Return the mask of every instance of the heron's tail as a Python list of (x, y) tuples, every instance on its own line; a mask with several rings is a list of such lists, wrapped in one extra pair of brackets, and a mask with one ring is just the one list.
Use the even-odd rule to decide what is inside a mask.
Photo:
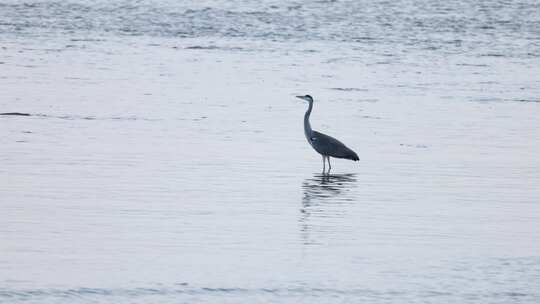
[(346, 157), (344, 158), (349, 159), (354, 161), (358, 161), (359, 159), (358, 155), (353, 151), (349, 149), (349, 150)]
[(341, 145), (339, 148), (340, 151), (337, 153), (329, 153), (328, 155), (336, 158), (349, 159), (349, 160), (358, 161), (359, 159), (358, 155), (352, 150), (342, 144)]

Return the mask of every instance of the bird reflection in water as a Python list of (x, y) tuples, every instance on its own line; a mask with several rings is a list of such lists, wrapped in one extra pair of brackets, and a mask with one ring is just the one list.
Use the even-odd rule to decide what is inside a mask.
[(345, 214), (346, 205), (350, 204), (355, 200), (351, 191), (357, 184), (356, 174), (334, 174), (330, 175), (324, 174), (317, 174), (310, 178), (305, 180), (302, 185), (303, 193), (300, 221), (302, 240), (304, 244), (315, 244), (318, 242), (310, 237), (310, 230), (320, 228), (324, 231), (331, 231), (337, 228), (332, 226), (335, 219), (343, 218)]

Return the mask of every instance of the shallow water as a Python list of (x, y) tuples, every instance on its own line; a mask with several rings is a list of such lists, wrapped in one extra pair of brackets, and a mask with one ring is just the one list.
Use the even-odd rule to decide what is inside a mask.
[[(540, 278), (540, 127), (540, 19), (537, 2), (446, 2), (430, 1), (368, 2), (351, 1), (285, 2), (204, 1), (180, 5), (170, 1), (108, 2), (64, 1), (5, 1), (0, 4), (0, 112), (21, 112), (31, 116), (0, 115), (0, 303), (337, 303), (538, 303)], [(360, 162), (333, 160), (331, 176), (321, 176), (322, 160), (304, 141), (302, 120), (306, 105), (293, 96), (306, 93), (314, 96), (313, 128), (339, 138), (358, 153)]]

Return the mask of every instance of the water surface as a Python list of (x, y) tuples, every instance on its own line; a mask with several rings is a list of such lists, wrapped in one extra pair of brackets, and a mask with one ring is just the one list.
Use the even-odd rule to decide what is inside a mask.
[[(540, 53), (540, 8), (535, 1), (506, 2), (432, 1), (321, 1), (303, 2), (267, 1), (201, 1), (178, 4), (174, 1), (7, 1), (0, 3), (0, 113), (19, 112), (30, 116), (0, 115), (0, 303), (352, 303), (538, 303), (540, 278), (540, 140)], [(339, 138), (358, 153), (360, 162), (333, 160), (331, 176), (321, 176), (322, 160), (305, 142), (301, 121), (307, 105), (293, 96), (301, 94), (315, 96), (312, 128)]]

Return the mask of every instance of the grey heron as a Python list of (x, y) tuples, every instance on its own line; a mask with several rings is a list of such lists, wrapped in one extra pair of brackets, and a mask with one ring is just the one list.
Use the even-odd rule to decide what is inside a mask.
[(325, 172), (326, 159), (329, 166), (328, 173), (331, 171), (330, 157), (348, 159), (355, 161), (359, 161), (358, 155), (352, 150), (336, 139), (332, 137), (316, 131), (312, 130), (309, 119), (313, 106), (313, 98), (309, 95), (304, 96), (295, 96), (298, 98), (308, 101), (309, 105), (304, 117), (304, 130), (307, 141), (313, 148), (317, 152), (322, 155), (323, 163), (323, 175)]

